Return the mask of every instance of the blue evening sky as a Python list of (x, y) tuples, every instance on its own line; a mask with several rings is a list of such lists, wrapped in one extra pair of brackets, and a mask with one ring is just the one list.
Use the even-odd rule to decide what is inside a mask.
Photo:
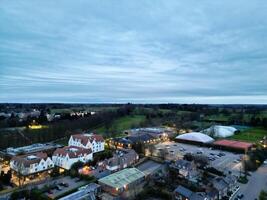
[(0, 102), (70, 102), (93, 103), (113, 102), (154, 103), (253, 103), (258, 104), (267, 102), (267, 0), (248, 1), (244, 0), (224, 0), (220, 1), (210, 0), (187, 0), (183, 1), (175, 0), (73, 0), (0, 0)]

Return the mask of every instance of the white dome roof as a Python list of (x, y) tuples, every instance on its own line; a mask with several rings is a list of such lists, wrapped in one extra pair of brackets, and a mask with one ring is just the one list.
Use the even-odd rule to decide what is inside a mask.
[(233, 127), (229, 126), (224, 126), (214, 125), (216, 126), (211, 126), (211, 127), (203, 131), (203, 132), (209, 134), (207, 135), (211, 135), (215, 137), (223, 137), (223, 138), (232, 136), (232, 134), (233, 136), (236, 130), (237, 132), (237, 129)]
[(210, 143), (214, 141), (214, 139), (207, 135), (199, 132), (190, 132), (192, 133), (187, 133), (177, 136), (176, 139), (178, 139), (192, 141), (204, 143)]

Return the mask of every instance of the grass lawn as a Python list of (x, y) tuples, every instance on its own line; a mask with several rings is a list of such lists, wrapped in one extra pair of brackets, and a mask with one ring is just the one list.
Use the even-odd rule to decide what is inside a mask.
[(224, 121), (225, 122), (229, 120), (230, 116), (228, 116), (221, 114), (217, 114), (219, 115), (210, 115), (205, 117), (205, 120), (207, 120), (214, 121), (212, 120), (217, 121)]
[[(145, 120), (145, 116), (143, 115), (132, 115), (134, 116), (129, 116), (123, 117), (118, 119), (113, 122), (111, 127), (108, 129), (112, 130), (114, 130), (119, 134), (117, 135), (121, 135), (124, 130), (129, 129), (135, 127), (139, 127), (139, 124)], [(103, 133), (107, 132), (106, 128), (103, 126), (104, 127), (100, 127), (94, 130), (97, 133)]]
[(240, 132), (239, 134), (236, 134), (233, 136), (229, 138), (231, 139), (246, 141), (253, 142), (257, 142), (263, 138), (265, 136), (267, 136), (267, 130), (263, 128), (253, 127)]

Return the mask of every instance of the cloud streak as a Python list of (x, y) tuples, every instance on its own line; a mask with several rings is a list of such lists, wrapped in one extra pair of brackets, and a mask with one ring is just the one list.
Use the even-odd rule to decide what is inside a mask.
[(254, 2), (233, 1), (227, 0), (222, 3), (211, 1), (200, 2), (194, 1), (179, 2), (175, 1), (148, 0), (141, 3), (130, 1), (38, 1), (4, 1), (0, 5), (0, 102), (118, 102), (155, 103), (159, 102), (198, 103), (267, 103), (267, 50), (267, 28), (266, 13), (267, 5), (264, 1)]

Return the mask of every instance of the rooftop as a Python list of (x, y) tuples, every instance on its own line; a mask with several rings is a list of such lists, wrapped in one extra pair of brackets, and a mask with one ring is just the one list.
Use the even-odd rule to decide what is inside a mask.
[(126, 186), (131, 183), (145, 176), (145, 174), (136, 168), (126, 168), (126, 169), (119, 171), (103, 178), (99, 179), (99, 183), (103, 183), (111, 187), (117, 188), (121, 188)]
[(21, 153), (23, 153), (28, 154), (40, 151), (45, 151), (47, 150), (61, 147), (61, 145), (53, 143), (38, 143), (34, 144), (31, 145), (27, 146), (26, 146), (15, 148), (11, 147), (6, 149), (5, 152), (7, 154), (13, 156), (17, 155)]
[(224, 140), (219, 140), (213, 143), (216, 145), (228, 147), (239, 149), (246, 149), (252, 147), (253, 144), (252, 143), (237, 141), (233, 140), (229, 140), (223, 139)]

